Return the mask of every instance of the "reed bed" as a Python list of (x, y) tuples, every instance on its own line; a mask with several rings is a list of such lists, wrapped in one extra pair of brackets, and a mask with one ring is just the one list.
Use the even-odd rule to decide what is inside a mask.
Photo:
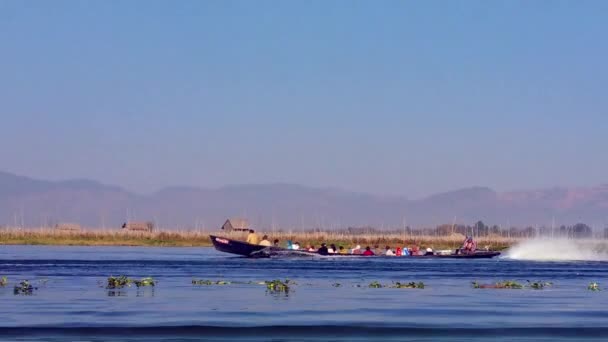
[[(70, 231), (48, 228), (6, 228), (0, 230), (0, 244), (25, 245), (67, 245), (90, 246), (154, 246), (177, 247), (207, 247), (212, 245), (208, 234), (218, 235), (233, 239), (246, 240), (246, 232), (233, 232), (194, 230), (159, 230), (152, 232), (130, 231), (115, 229), (84, 229), (77, 231)], [(446, 236), (412, 235), (384, 232), (354, 234), (350, 233), (332, 231), (322, 232), (269, 232), (257, 231), (260, 238), (266, 233), (271, 241), (278, 239), (283, 247), (287, 240), (298, 242), (304, 247), (313, 245), (318, 248), (322, 242), (350, 248), (358, 245), (378, 248), (404, 246), (418, 246), (422, 248), (430, 247), (434, 249), (453, 249), (461, 246), (464, 236), (457, 234)], [(477, 237), (478, 248), (488, 248), (494, 250), (501, 250), (514, 244), (517, 240), (498, 236), (488, 236), (486, 237)]]

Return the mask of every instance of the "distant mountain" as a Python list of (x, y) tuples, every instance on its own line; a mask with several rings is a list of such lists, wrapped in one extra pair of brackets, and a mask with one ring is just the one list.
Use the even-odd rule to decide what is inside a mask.
[(149, 195), (134, 194), (122, 188), (84, 179), (55, 182), (33, 179), (0, 171), (0, 225), (24, 225), (29, 226), (52, 225), (59, 222), (78, 222), (86, 226), (99, 227), (119, 227), (125, 220), (154, 220), (160, 227), (186, 229), (195, 227), (212, 229), (219, 227), (227, 217), (247, 217), (256, 227), (291, 229), (323, 227), (327, 229), (352, 226), (401, 227), (404, 223), (415, 226), (432, 226), (451, 222), (472, 224), (478, 220), (491, 224), (508, 225), (549, 225), (554, 218), (557, 224), (571, 224), (579, 221), (603, 228), (608, 219), (608, 185), (586, 188), (556, 188), (498, 193), (486, 187), (473, 187), (438, 194), (419, 200), (409, 200), (399, 197), (385, 197), (330, 188), (318, 188), (289, 184), (234, 185), (213, 189), (182, 186), (166, 188)]

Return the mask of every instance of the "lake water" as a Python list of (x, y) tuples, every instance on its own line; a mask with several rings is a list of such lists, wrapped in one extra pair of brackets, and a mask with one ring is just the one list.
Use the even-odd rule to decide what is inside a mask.
[[(344, 258), (248, 259), (222, 254), (210, 248), (84, 247), (0, 246), (0, 276), (8, 276), (10, 285), (0, 289), (0, 340), (21, 341), (162, 341), (232, 340), (255, 341), (351, 341), (356, 340), (443, 341), (551, 341), (606, 340), (608, 336), (608, 291), (589, 292), (586, 287), (592, 280), (608, 286), (608, 262), (540, 262), (503, 259), (479, 260), (445, 260), (394, 258)], [(541, 280), (555, 283), (552, 287), (541, 290), (474, 289), (470, 282), (493, 283), (502, 280)], [(109, 275), (124, 275), (135, 278), (152, 277), (159, 281), (155, 288), (128, 288), (118, 291), (106, 290), (103, 284)], [(265, 286), (254, 284), (260, 281), (290, 278), (298, 283), (288, 295), (267, 293)], [(423, 281), (426, 289), (368, 288), (371, 281), (383, 283)], [(40, 287), (31, 295), (13, 295), (13, 284), (26, 278)], [(222, 286), (196, 286), (191, 284), (192, 278), (240, 282)]]

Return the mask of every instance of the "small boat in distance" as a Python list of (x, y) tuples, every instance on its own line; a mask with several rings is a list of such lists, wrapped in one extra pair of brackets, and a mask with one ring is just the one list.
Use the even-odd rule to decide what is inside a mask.
[[(249, 257), (269, 257), (274, 254), (281, 254), (278, 252), (296, 252), (301, 256), (318, 256), (319, 254), (315, 252), (310, 252), (303, 250), (289, 250), (285, 248), (275, 247), (270, 247), (250, 244), (245, 242), (212, 235), (210, 235), (211, 240), (216, 250), (227, 253)], [(415, 258), (440, 258), (463, 259), (484, 259), (496, 257), (502, 253), (495, 251), (478, 251), (468, 254), (444, 254), (420, 255), (408, 256)], [(330, 254), (329, 257), (370, 257), (359, 254)], [(373, 257), (385, 257), (384, 255), (376, 255)], [(407, 256), (402, 258), (408, 258)], [(385, 256), (391, 258), (390, 256)]]

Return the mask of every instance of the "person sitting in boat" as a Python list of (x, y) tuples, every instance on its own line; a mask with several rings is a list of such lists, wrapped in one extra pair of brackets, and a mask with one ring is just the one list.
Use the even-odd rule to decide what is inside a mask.
[(315, 245), (310, 245), (308, 249), (309, 252), (316, 252), (316, 250), (314, 246)]
[(262, 239), (259, 243), (259, 245), (264, 246), (271, 246), (271, 242), (268, 240), (268, 236), (266, 235), (264, 235)]
[(461, 249), (463, 253), (468, 254), (470, 254), (475, 253), (476, 249), (476, 243), (473, 239), (473, 238), (469, 236), (469, 237), (466, 238)]
[(368, 245), (365, 249), (365, 251), (363, 253), (364, 256), (371, 256), (375, 255), (374, 253)]
[(291, 240), (287, 240), (287, 249), (291, 250), (293, 249), (293, 245)]
[(322, 243), (320, 248), (317, 251), (318, 254), (323, 255), (328, 255), (329, 253), (328, 249), (325, 243)]
[(342, 255), (348, 254), (347, 250), (342, 246), (339, 246), (338, 253)]
[(395, 251), (395, 255), (398, 256), (402, 256), (402, 251), (401, 247), (397, 247)]
[(300, 249), (300, 245), (299, 242), (294, 242), (296, 243), (292, 244), (292, 249), (294, 250), (298, 250)]
[(424, 255), (426, 256), (430, 256), (434, 255), (433, 249), (429, 247), (428, 248), (427, 247)]
[(256, 245), (259, 243), (259, 239), (254, 230), (252, 229), (250, 229), (247, 237), (246, 242), (250, 244)]
[(408, 248), (407, 247), (403, 247), (402, 252), (402, 256), (410, 256), (411, 253), (410, 252)]
[(356, 245), (356, 247), (351, 250), (351, 254), (360, 254), (362, 253), (361, 248), (361, 246), (360, 245)]
[(279, 240), (277, 239), (275, 239), (273, 243), (274, 247), (280, 247), (279, 244)]
[(395, 256), (395, 253), (391, 250), (390, 246), (386, 246), (385, 253), (386, 256)]
[(328, 253), (331, 254), (337, 254), (338, 252), (337, 248), (335, 244), (331, 244), (329, 248), (328, 249)]
[(419, 255), (419, 247), (415, 245), (412, 247), (411, 254), (412, 255)]

